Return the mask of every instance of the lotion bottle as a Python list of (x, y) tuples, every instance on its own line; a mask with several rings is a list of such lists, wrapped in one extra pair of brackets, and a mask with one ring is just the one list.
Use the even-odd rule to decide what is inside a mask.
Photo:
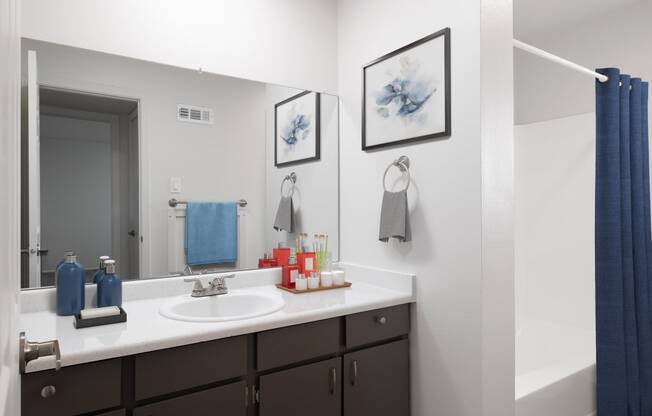
[(98, 284), (97, 289), (97, 301), (98, 307), (116, 306), (120, 307), (122, 303), (122, 280), (115, 274), (116, 268), (115, 260), (110, 259), (104, 261), (105, 267), (105, 272)]
[(67, 254), (65, 258), (65, 262), (59, 266), (55, 274), (56, 286), (56, 305), (57, 315), (64, 316), (79, 314), (85, 305), (85, 271), (82, 265), (77, 262), (77, 257), (73, 254)]

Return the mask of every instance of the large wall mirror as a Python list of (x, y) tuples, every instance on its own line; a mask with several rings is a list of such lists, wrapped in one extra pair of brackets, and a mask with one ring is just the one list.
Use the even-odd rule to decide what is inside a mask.
[[(124, 281), (202, 272), (257, 268), (260, 259), (280, 243), (293, 246), (299, 234), (327, 235), (333, 259), (339, 259), (339, 183), (338, 100), (336, 96), (176, 67), (24, 38), (22, 42), (23, 108), (22, 157), (22, 288), (48, 287), (55, 284), (55, 271), (66, 250), (74, 251), (86, 270), (88, 283), (99, 266), (98, 257), (106, 255), (116, 259), (118, 274)], [(188, 225), (205, 223), (214, 233), (208, 234)], [(211, 246), (210, 253), (201, 253), (198, 247)]]

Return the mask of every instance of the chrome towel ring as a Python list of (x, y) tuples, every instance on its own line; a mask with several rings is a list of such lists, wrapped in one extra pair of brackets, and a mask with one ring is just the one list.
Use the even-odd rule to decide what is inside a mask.
[(386, 184), (386, 177), (388, 172), (392, 167), (396, 167), (402, 172), (407, 174), (407, 182), (406, 186), (404, 190), (406, 190), (410, 187), (411, 177), (409, 168), (410, 166), (410, 159), (406, 156), (402, 156), (392, 162), (385, 170), (382, 181), (384, 190), (388, 191)]
[[(297, 177), (295, 172), (291, 172), (291, 173), (285, 176), (281, 184), (280, 192), (282, 197), (286, 196), (288, 197), (292, 197), (294, 192)], [(286, 181), (292, 182), (291, 183), (291, 187), (290, 191), (288, 195), (284, 195), (284, 185)]]

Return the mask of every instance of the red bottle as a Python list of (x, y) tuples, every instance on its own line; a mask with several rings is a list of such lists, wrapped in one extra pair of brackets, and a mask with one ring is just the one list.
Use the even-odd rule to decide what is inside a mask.
[(273, 257), (277, 260), (278, 266), (285, 266), (289, 264), (289, 259), (291, 255), (291, 249), (288, 247), (279, 247), (273, 249)]
[(259, 259), (258, 264), (258, 268), (269, 268), (278, 267), (278, 263), (277, 259), (273, 258), (270, 258), (266, 252), (263, 259)]
[(289, 288), (295, 288), (295, 281), (299, 273), (299, 266), (296, 262), (296, 257), (290, 256), (288, 260), (288, 264), (283, 266), (282, 267), (282, 286)]
[(316, 271), (316, 256), (314, 252), (302, 252), (297, 254), (297, 256), (299, 267), (299, 272), (307, 276)]

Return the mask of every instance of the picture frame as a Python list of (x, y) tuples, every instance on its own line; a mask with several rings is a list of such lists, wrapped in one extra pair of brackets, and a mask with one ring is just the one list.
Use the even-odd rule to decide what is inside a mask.
[(313, 161), (320, 160), (321, 136), (320, 92), (304, 91), (275, 104), (274, 114), (274, 147), (275, 167), (283, 167)]
[(362, 77), (362, 150), (366, 151), (420, 141), (451, 136), (451, 33), (450, 28), (445, 28), (389, 53), (363, 66)]

